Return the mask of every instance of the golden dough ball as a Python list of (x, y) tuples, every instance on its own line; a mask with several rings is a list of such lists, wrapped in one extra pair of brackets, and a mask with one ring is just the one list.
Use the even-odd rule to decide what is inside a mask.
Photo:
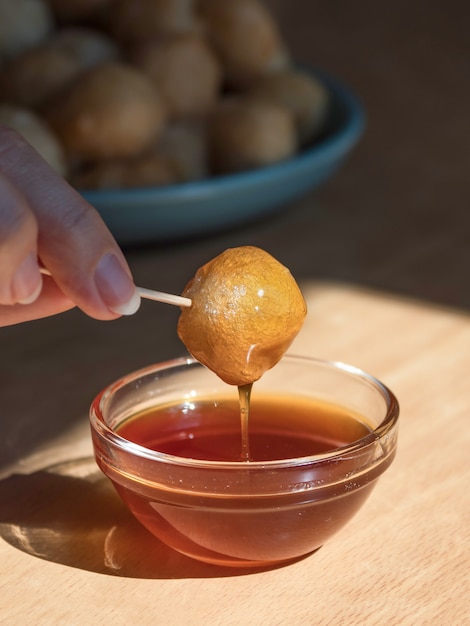
[(40, 46), (28, 50), (5, 65), (0, 75), (0, 100), (29, 108), (37, 109), (43, 106), (46, 101), (55, 95), (75, 78), (80, 71), (80, 66), (76, 58), (53, 48), (48, 42)]
[(63, 23), (70, 23), (94, 21), (100, 17), (104, 11), (111, 7), (113, 0), (47, 0), (58, 20)]
[(225, 73), (228, 84), (237, 87), (244, 87), (251, 84), (264, 74), (279, 70), (289, 64), (289, 58), (287, 50), (275, 21), (264, 5), (258, 0), (201, 0), (200, 5), (200, 12), (206, 26), (209, 38), (220, 57)]
[(45, 40), (53, 30), (53, 16), (47, 4), (42, 0), (0, 0), (0, 58), (12, 58)]
[(75, 80), (85, 69), (106, 61), (115, 59), (119, 53), (115, 44), (106, 36), (97, 31), (89, 29), (70, 28), (59, 31), (46, 42), (25, 52), (8, 63), (0, 74), (0, 98), (4, 101), (30, 108), (39, 109), (50, 99)]
[(63, 176), (67, 176), (67, 165), (64, 151), (58, 139), (53, 132), (39, 116), (30, 110), (15, 106), (4, 104), (0, 106), (0, 124), (13, 129), (25, 138), (26, 140), (56, 172)]
[(163, 100), (150, 80), (139, 70), (123, 63), (111, 62), (98, 65), (81, 75), (66, 92), (60, 94), (47, 111), (47, 118), (60, 137), (70, 157), (78, 161), (95, 161), (108, 158), (124, 158), (138, 155), (155, 142), (165, 122), (166, 114)]
[(125, 44), (149, 40), (163, 34), (174, 34), (190, 32), (200, 29), (194, 10), (195, 0), (116, 0), (113, 10), (110, 28), (116, 39)]
[(184, 181), (194, 181), (206, 178), (209, 174), (209, 170), (207, 148), (207, 126), (205, 120), (201, 119), (186, 119), (184, 120), (179, 120), (168, 123), (163, 130), (156, 146), (156, 153), (161, 156), (166, 157), (170, 159), (177, 164)]
[(327, 118), (329, 103), (329, 95), (325, 86), (313, 76), (302, 71), (293, 69), (282, 71), (265, 76), (252, 87), (249, 94), (254, 97), (266, 99), (283, 106), (293, 115), (301, 144), (304, 144), (313, 139), (322, 129)]
[(169, 114), (173, 118), (204, 115), (208, 113), (214, 106), (218, 98), (221, 86), (222, 76), (219, 63), (213, 52), (204, 39), (196, 34), (184, 34), (164, 37), (136, 48), (132, 58), (136, 65), (142, 69), (154, 82), (167, 101)]
[(208, 145), (211, 167), (214, 173), (219, 174), (243, 171), (272, 164), (292, 156), (297, 151), (297, 134), (293, 118), (284, 108), (274, 103), (243, 98), (224, 100), (209, 121), (208, 134)]
[(84, 190), (101, 189), (113, 189), (158, 186), (176, 183), (181, 180), (181, 174), (177, 165), (170, 159), (155, 155), (144, 155), (132, 159), (108, 160), (101, 161), (75, 174), (70, 181), (78, 189)]
[(192, 299), (191, 307), (183, 308), (178, 321), (178, 335), (192, 355), (229, 384), (241, 386), (256, 381), (279, 361), (301, 328), (306, 315), (306, 304), (298, 286), (288, 269), (266, 252), (256, 247), (244, 246), (227, 250), (197, 270), (196, 274), (184, 289), (183, 295)]

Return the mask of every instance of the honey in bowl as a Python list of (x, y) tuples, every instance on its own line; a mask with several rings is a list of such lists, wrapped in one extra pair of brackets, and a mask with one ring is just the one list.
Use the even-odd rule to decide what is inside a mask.
[(377, 380), (354, 368), (317, 360), (286, 356), (275, 367), (264, 374), (254, 387), (249, 425), (249, 463), (243, 458), (239, 408), (235, 392), (195, 360), (181, 359), (151, 367), (123, 378), (100, 394), (93, 404), (91, 414), (92, 435), (97, 462), (135, 516), (155, 535), (171, 547), (191, 557), (214, 564), (239, 567), (268, 566), (296, 559), (316, 550), (351, 518), (366, 499), (380, 475), (390, 464), (395, 454), (397, 430), (398, 406), (392, 393)]
[[(197, 402), (185, 401), (149, 409), (126, 420), (116, 431), (121, 437), (151, 450), (179, 457), (209, 461), (241, 462), (246, 460), (243, 450), (243, 435), (241, 431), (239, 405), (232, 395), (200, 398)], [(274, 394), (256, 395), (250, 409), (248, 436), (248, 462), (283, 460), (320, 454), (349, 444), (369, 434), (371, 429), (357, 416), (340, 407), (329, 403), (306, 399)]]
[[(222, 495), (199, 495), (199, 508), (190, 510), (194, 496), (174, 491), (169, 495), (165, 488), (151, 491), (150, 498), (118, 486), (121, 496), (135, 515), (150, 531), (181, 552), (192, 555), (196, 549), (199, 558), (225, 564), (235, 561), (263, 561), (273, 562), (310, 552), (313, 542), (323, 543), (362, 503), (372, 487), (365, 481), (361, 489), (358, 484), (350, 498), (328, 498), (323, 492), (323, 501), (306, 502), (303, 492), (291, 496), (288, 509), (281, 513), (276, 512), (278, 507), (285, 507), (285, 494), (265, 494), (261, 497), (254, 493), (231, 496), (229, 485), (230, 509), (226, 508)], [(369, 434), (370, 430), (359, 419), (337, 406), (285, 396), (266, 395), (252, 402), (249, 423), (249, 462), (258, 462), (298, 458), (323, 453), (348, 444)], [(241, 462), (247, 460), (240, 453), (241, 442), (239, 406), (232, 398), (217, 397), (193, 402), (178, 403), (146, 411), (129, 419), (116, 432), (124, 438), (155, 451), (179, 457), (209, 461)], [(335, 461), (327, 461), (323, 470), (335, 475)], [(274, 481), (272, 490), (277, 491), (279, 485)], [(323, 519), (334, 520), (325, 525)], [(232, 475), (236, 481), (237, 470)], [(334, 486), (329, 495), (334, 496)]]

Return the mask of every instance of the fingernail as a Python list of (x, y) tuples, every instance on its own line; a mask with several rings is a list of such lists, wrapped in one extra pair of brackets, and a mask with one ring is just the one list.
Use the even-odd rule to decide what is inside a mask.
[(41, 293), (43, 282), (39, 270), (36, 253), (32, 252), (25, 258), (17, 270), (12, 280), (11, 287), (13, 299), (17, 303), (25, 305), (35, 302)]
[(110, 311), (120, 315), (132, 315), (140, 308), (140, 297), (134, 284), (117, 257), (114, 254), (110, 253), (102, 257), (95, 271), (95, 284), (102, 299)]

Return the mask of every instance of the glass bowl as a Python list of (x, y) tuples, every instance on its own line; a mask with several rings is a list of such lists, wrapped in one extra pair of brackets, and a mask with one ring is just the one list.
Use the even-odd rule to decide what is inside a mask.
[[(194, 359), (182, 358), (155, 365), (127, 375), (105, 389), (93, 401), (90, 414), (93, 445), (98, 466), (113, 483), (124, 502), (139, 521), (152, 533), (175, 550), (201, 561), (227, 566), (254, 567), (275, 565), (302, 557), (317, 550), (356, 513), (371, 492), (378, 478), (391, 464), (396, 450), (399, 407), (394, 394), (375, 378), (356, 368), (340, 363), (286, 355), (277, 365), (253, 385), (252, 412), (248, 421), (248, 432), (254, 460), (244, 461), (232, 450), (242, 444), (237, 389), (226, 384)], [(147, 439), (138, 439), (143, 431)]]

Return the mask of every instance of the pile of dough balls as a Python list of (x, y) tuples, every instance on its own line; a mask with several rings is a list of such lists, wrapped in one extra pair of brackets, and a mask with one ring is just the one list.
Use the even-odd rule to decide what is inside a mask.
[(326, 88), (310, 74), (295, 67), (275, 20), (262, 0), (0, 0), (0, 123), (21, 132), (43, 157), (79, 190), (156, 186), (185, 182), (262, 167), (288, 158), (316, 139), (324, 128), (330, 103)]

